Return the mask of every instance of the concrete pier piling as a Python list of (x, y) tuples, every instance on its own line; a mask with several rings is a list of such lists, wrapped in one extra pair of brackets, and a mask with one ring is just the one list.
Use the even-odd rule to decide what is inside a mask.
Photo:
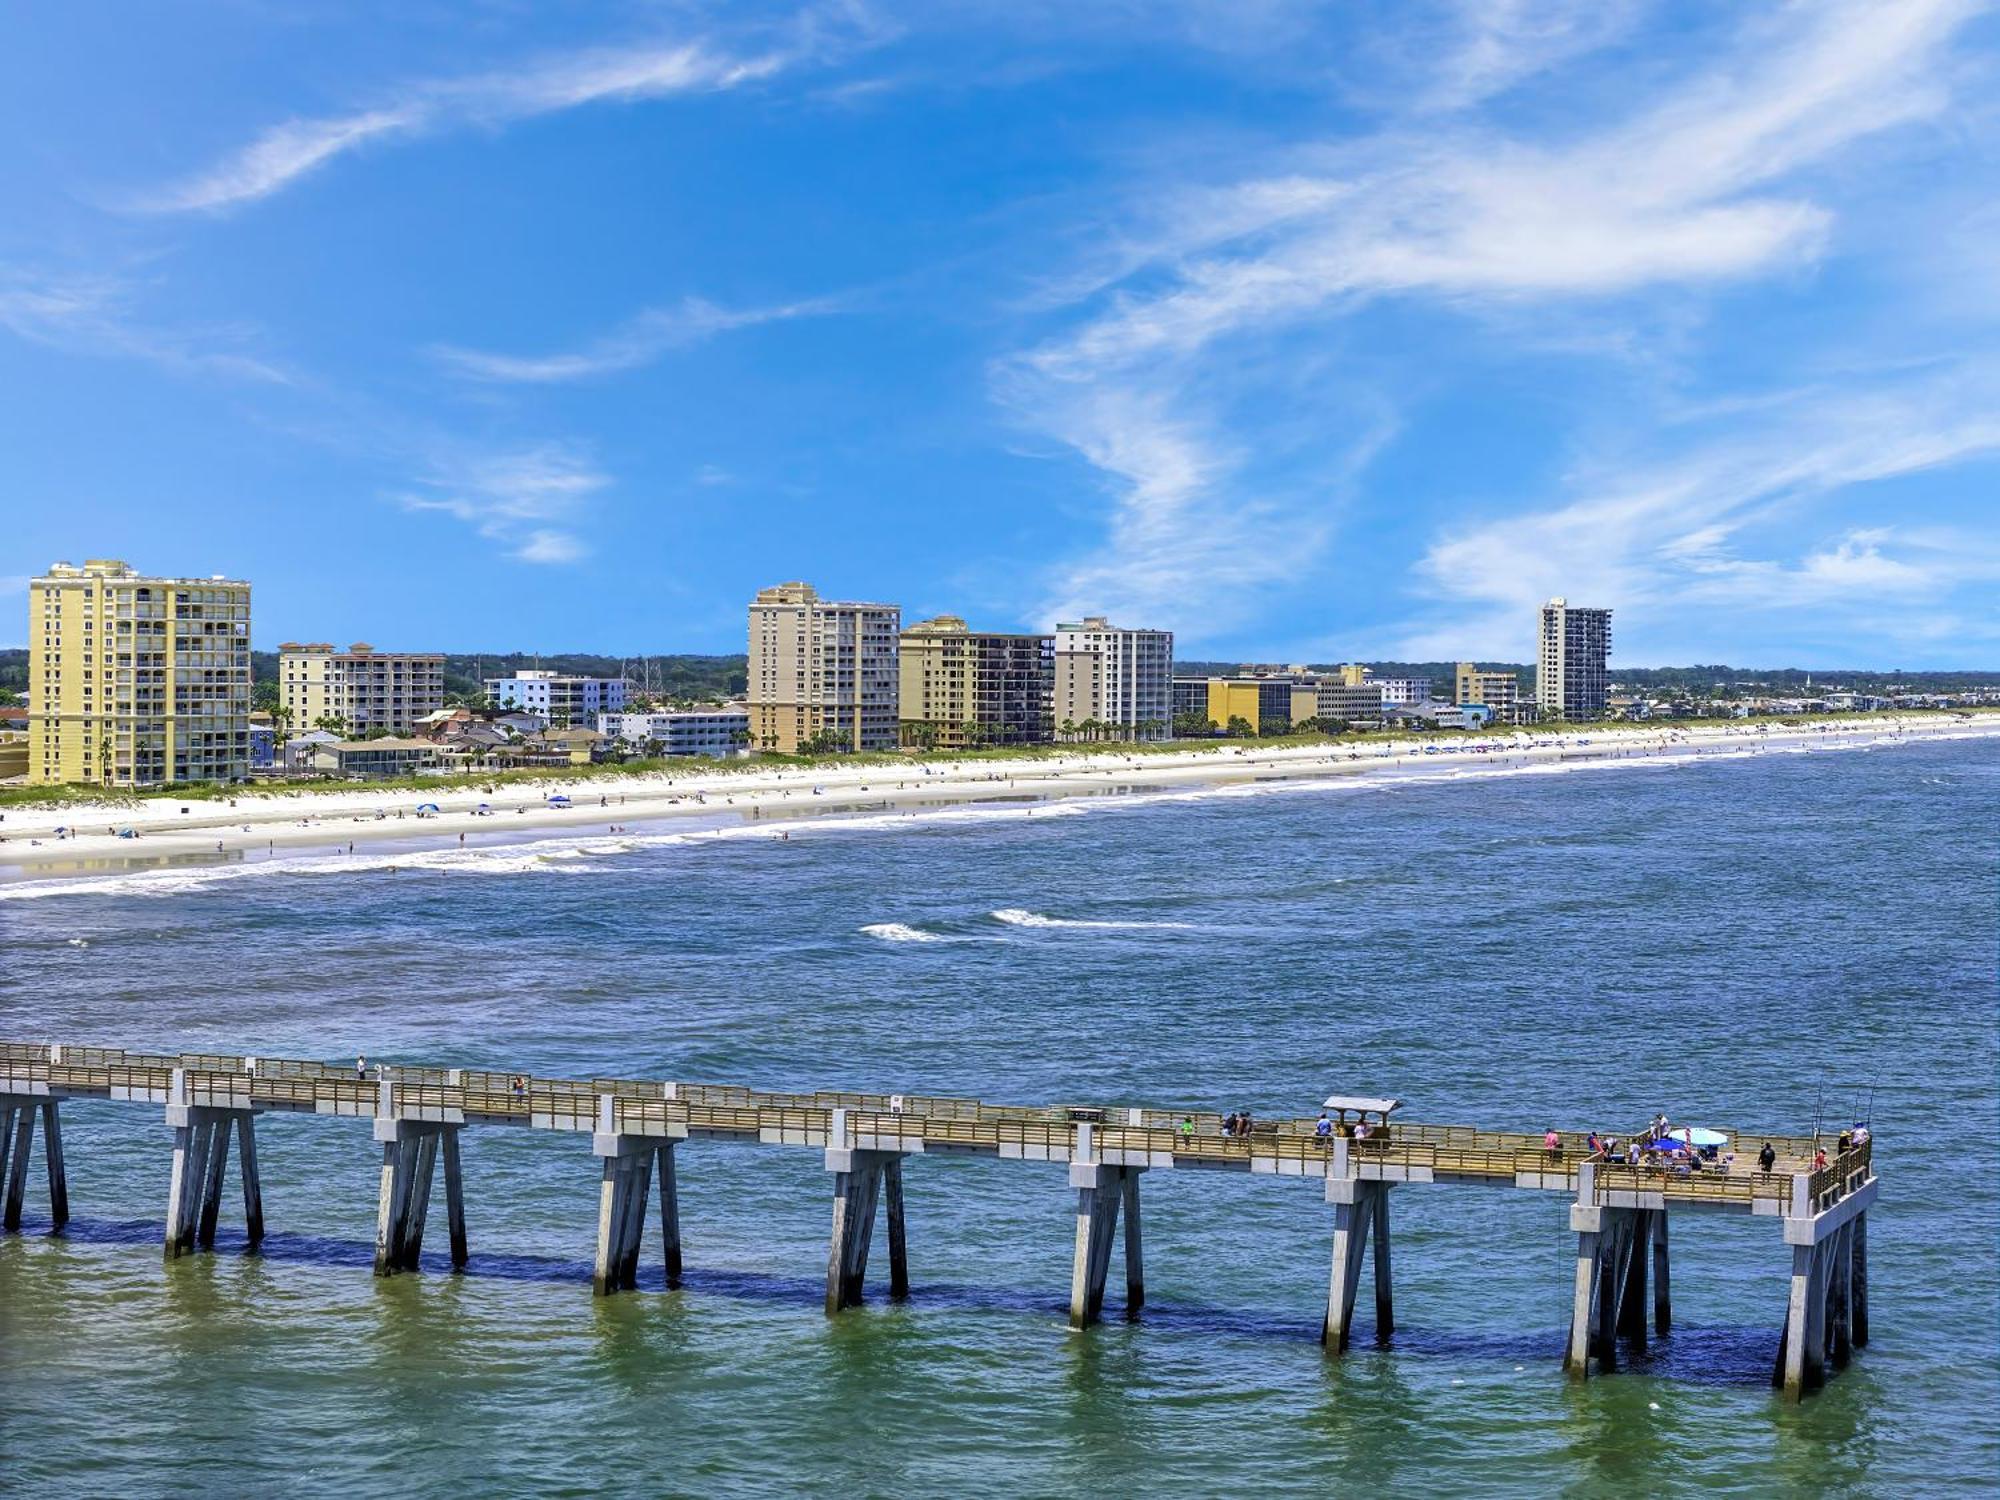
[(1867, 1278), (1866, 1217), (1876, 1191), (1872, 1180), (1814, 1212), (1808, 1177), (1798, 1174), (1794, 1195), (1809, 1211), (1786, 1216), (1785, 1236), (1792, 1249), (1792, 1269), (1786, 1319), (1773, 1369), (1773, 1384), (1792, 1400), (1824, 1384), (1829, 1373), (1845, 1366), (1855, 1349), (1867, 1343)]
[(1377, 1342), (1386, 1342), (1393, 1330), (1393, 1292), (1388, 1203), (1389, 1181), (1329, 1176), (1325, 1197), (1335, 1208), (1331, 1277), (1321, 1342), (1327, 1355), (1340, 1355), (1348, 1350), (1364, 1259), (1372, 1244)]
[(52, 1231), (60, 1231), (68, 1221), (68, 1199), (58, 1101), (50, 1096), (0, 1095), (0, 1228), (9, 1233), (19, 1232), (23, 1214), (36, 1119), (41, 1121)]
[(825, 1310), (829, 1317), (862, 1302), (866, 1270), (878, 1205), (886, 1200), (892, 1298), (900, 1299), (909, 1296), (906, 1231), (901, 1169), (902, 1154), (892, 1150), (856, 1147), (846, 1108), (832, 1109), (826, 1134), (825, 1169), (834, 1176), (831, 1232), (828, 1255)]
[(1136, 1316), (1144, 1302), (1143, 1250), (1139, 1218), (1139, 1178), (1145, 1167), (1099, 1161), (1092, 1124), (1078, 1124), (1076, 1150), (1070, 1165), (1069, 1180), (1077, 1195), (1069, 1323), (1074, 1330), (1088, 1327), (1101, 1319), (1113, 1243), (1122, 1209), (1125, 1217), (1126, 1317)]
[(656, 1175), (659, 1187), (663, 1256), (668, 1287), (677, 1287), (682, 1277), (674, 1138), (599, 1131), (593, 1135), (593, 1152), (603, 1161), (593, 1282), (595, 1295), (607, 1295), (637, 1287), (637, 1272), (652, 1184)]
[(374, 1136), (383, 1145), (375, 1255), (375, 1275), (385, 1277), (418, 1270), (439, 1157), (443, 1156), (451, 1243), (451, 1267), (458, 1271), (467, 1263), (458, 1136), (460, 1126), (448, 1123), (388, 1117), (375, 1120)]
[(169, 1261), (199, 1250), (213, 1250), (232, 1135), (239, 1143), (238, 1173), (242, 1184), (250, 1245), (254, 1248), (264, 1235), (261, 1196), (254, 1140), (254, 1115), (244, 1091), (206, 1086), (198, 1096), (190, 1093), (184, 1070), (174, 1069), (168, 1088), (165, 1116), (175, 1135), (163, 1250)]

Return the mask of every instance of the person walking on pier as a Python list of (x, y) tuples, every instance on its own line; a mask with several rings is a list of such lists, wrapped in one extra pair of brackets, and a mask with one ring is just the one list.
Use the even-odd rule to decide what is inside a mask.
[(1758, 1162), (1761, 1171), (1768, 1174), (1773, 1171), (1776, 1159), (1776, 1152), (1770, 1141), (1765, 1141), (1758, 1155)]
[(1555, 1128), (1551, 1127), (1544, 1134), (1544, 1146), (1549, 1158), (1553, 1162), (1560, 1162), (1562, 1154), (1562, 1145), (1560, 1133)]

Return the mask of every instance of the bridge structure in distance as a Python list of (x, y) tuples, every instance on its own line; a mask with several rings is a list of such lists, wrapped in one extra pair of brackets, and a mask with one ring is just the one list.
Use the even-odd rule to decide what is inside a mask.
[[(886, 1208), (891, 1295), (909, 1292), (902, 1172), (911, 1157), (967, 1155), (1064, 1166), (1077, 1199), (1069, 1319), (1079, 1329), (1100, 1320), (1115, 1245), (1122, 1241), (1128, 1317), (1145, 1302), (1139, 1180), (1147, 1170), (1216, 1170), (1319, 1181), (1333, 1210), (1331, 1272), (1321, 1340), (1331, 1357), (1348, 1350), (1364, 1268), (1372, 1268), (1377, 1340), (1394, 1330), (1390, 1193), (1418, 1184), (1509, 1189), (1565, 1197), (1576, 1245), (1572, 1316), (1563, 1364), (1575, 1378), (1616, 1369), (1626, 1349), (1671, 1326), (1669, 1213), (1734, 1213), (1769, 1218), (1792, 1255), (1789, 1290), (1772, 1382), (1792, 1397), (1819, 1385), (1868, 1340), (1867, 1216), (1878, 1189), (1868, 1140), (1815, 1167), (1816, 1138), (1731, 1131), (1732, 1157), (1694, 1169), (1595, 1160), (1571, 1131), (1553, 1151), (1535, 1134), (1397, 1121), (1366, 1139), (1318, 1135), (1313, 1117), (1257, 1122), (1247, 1134), (1228, 1134), (1215, 1113), (1123, 1106), (1010, 1106), (952, 1097), (834, 1092), (803, 1094), (667, 1081), (558, 1079), (480, 1069), (391, 1066), (365, 1074), (325, 1062), (219, 1054), (164, 1055), (53, 1043), (0, 1043), (0, 1224), (18, 1231), (38, 1122), (55, 1230), (69, 1217), (59, 1106), (72, 1099), (161, 1106), (174, 1133), (163, 1245), (168, 1259), (213, 1248), (233, 1143), (251, 1247), (264, 1233), (254, 1122), (261, 1113), (287, 1113), (369, 1121), (381, 1154), (374, 1270), (383, 1277), (418, 1269), (434, 1184), (443, 1180), (452, 1268), (468, 1263), (460, 1137), (468, 1127), (509, 1127), (587, 1137), (601, 1167), (593, 1287), (602, 1296), (633, 1288), (655, 1190), (667, 1286), (682, 1281), (677, 1155), (683, 1143), (712, 1140), (821, 1151), (833, 1186), (825, 1308), (830, 1316), (860, 1303), (878, 1208)], [(1777, 1158), (1768, 1172), (1755, 1163), (1767, 1143)]]

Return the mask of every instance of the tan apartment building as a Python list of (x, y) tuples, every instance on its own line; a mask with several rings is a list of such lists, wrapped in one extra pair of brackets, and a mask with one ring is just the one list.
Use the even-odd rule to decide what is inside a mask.
[(1172, 632), (1111, 627), (1105, 617), (1088, 617), (1080, 621), (1058, 623), (1055, 640), (1055, 718), (1057, 725), (1099, 723), (1113, 738), (1160, 739), (1172, 732)]
[(142, 575), (119, 559), (89, 559), (79, 567), (60, 561), (29, 583), (29, 781), (34, 784), (74, 783), (138, 788), (176, 781), (234, 781), (249, 774), (250, 650), (250, 584), (222, 577), (176, 578)]
[(1461, 705), (1486, 705), (1491, 709), (1493, 721), (1511, 723), (1521, 721), (1517, 675), (1510, 672), (1481, 671), (1474, 662), (1461, 662), (1457, 665), (1455, 702)]
[(795, 581), (760, 590), (749, 606), (747, 693), (752, 747), (779, 753), (796, 753), (811, 742), (833, 740), (851, 751), (894, 750), (899, 740), (899, 664), (900, 607), (888, 604), (822, 600), (811, 585)]
[(899, 711), (903, 744), (950, 749), (1049, 742), (1053, 737), (1055, 644), (1052, 636), (971, 631), (962, 617), (943, 615), (905, 628), (900, 637)]
[(399, 736), (411, 733), (419, 719), (443, 707), (444, 657), (439, 653), (384, 652), (357, 641), (345, 652), (337, 652), (331, 644), (286, 642), (279, 647), (279, 700), (290, 731), (297, 734), (321, 725), (322, 720), (339, 720), (341, 731), (357, 738), (377, 729)]

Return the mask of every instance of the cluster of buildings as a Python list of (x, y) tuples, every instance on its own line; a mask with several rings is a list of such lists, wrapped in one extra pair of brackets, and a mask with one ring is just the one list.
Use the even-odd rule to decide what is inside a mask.
[(444, 655), (292, 641), (279, 646), (276, 711), (252, 713), (251, 585), (238, 579), (144, 576), (122, 561), (94, 558), (79, 566), (59, 562), (30, 584), (29, 697), (23, 734), (0, 733), (0, 775), (23, 773), (30, 782), (141, 786), (279, 775), (385, 776), (450, 766), (572, 765), (621, 749), (649, 755), (782, 754), (940, 749), (1403, 725), (1445, 728), (1607, 714), (1610, 610), (1543, 605), (1536, 696), (1525, 697), (1514, 675), (1460, 663), (1448, 700), (1428, 678), (1379, 677), (1360, 663), (1321, 673), (1302, 667), (1248, 667), (1227, 676), (1175, 676), (1172, 632), (1086, 617), (1041, 633), (979, 631), (954, 614), (903, 625), (898, 605), (828, 599), (798, 580), (759, 591), (749, 605), (746, 689), (741, 702), (668, 710), (637, 702), (627, 681), (529, 669), (485, 680), (483, 707), (446, 706)]

